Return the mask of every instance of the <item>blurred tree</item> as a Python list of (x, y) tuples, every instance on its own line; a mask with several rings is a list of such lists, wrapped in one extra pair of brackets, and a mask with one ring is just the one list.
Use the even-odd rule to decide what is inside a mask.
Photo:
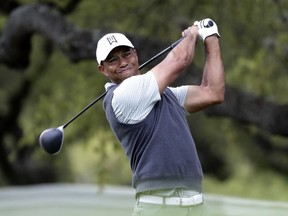
[[(200, 125), (195, 133), (196, 141), (200, 142), (199, 149), (204, 170), (222, 179), (226, 179), (232, 174), (226, 150), (215, 148), (216, 143), (229, 143), (231, 139), (236, 144), (241, 144), (241, 139), (245, 139), (251, 146), (242, 146), (248, 153), (251, 148), (259, 151), (264, 158), (273, 150), (273, 158), (281, 158), (281, 164), (270, 157), (266, 164), (287, 175), (287, 145), (275, 137), (288, 137), (288, 112), (286, 91), (287, 87), (287, 8), (287, 1), (228, 1), (194, 1), (182, 3), (175, 0), (164, 1), (160, 0), (142, 1), (88, 1), (73, 0), (61, 1), (24, 1), (2, 0), (0, 4), (1, 17), (4, 23), (0, 39), (0, 51), (1, 77), (7, 77), (8, 73), (11, 80), (7, 79), (6, 87), (1, 88), (3, 101), (8, 101), (1, 105), (0, 120), (0, 166), (9, 183), (16, 184), (51, 181), (57, 181), (58, 175), (54, 168), (59, 166), (46, 157), (46, 163), (40, 158), (36, 139), (39, 129), (66, 119), (84, 106), (88, 98), (92, 98), (103, 91), (104, 78), (91, 72), (91, 68), (96, 71), (95, 56), (96, 43), (103, 34), (109, 31), (121, 31), (127, 34), (139, 51), (140, 60), (147, 60), (178, 38), (182, 29), (189, 25), (196, 19), (211, 17), (217, 22), (222, 38), (223, 53), (228, 83), (225, 103), (206, 110), (206, 116), (214, 117), (208, 120), (197, 114), (193, 119), (198, 119)], [(68, 141), (78, 143), (91, 136), (97, 127), (109, 128), (103, 115), (97, 115), (87, 115), (86, 122), (98, 122), (92, 127), (82, 121), (69, 129)], [(175, 84), (191, 82), (199, 84), (201, 77), (201, 66), (193, 65), (179, 78)], [(222, 126), (217, 126), (224, 118), (233, 119), (232, 123), (224, 121)], [(197, 55), (195, 62), (203, 63), (203, 55)], [(19, 81), (10, 90), (7, 86), (15, 80)], [(198, 53), (203, 54), (202, 44), (197, 44)], [(96, 112), (101, 112), (101, 104), (95, 106)], [(70, 156), (65, 154), (59, 160), (65, 161)], [(213, 131), (215, 127), (224, 132), (220, 134)], [(237, 131), (243, 134), (242, 138), (237, 137)], [(31, 165), (34, 161), (43, 162)], [(208, 137), (202, 133), (207, 130)], [(194, 122), (190, 122), (193, 131)], [(230, 126), (237, 125), (237, 130)], [(223, 117), (215, 121), (215, 117)], [(40, 175), (31, 175), (36, 172)]]

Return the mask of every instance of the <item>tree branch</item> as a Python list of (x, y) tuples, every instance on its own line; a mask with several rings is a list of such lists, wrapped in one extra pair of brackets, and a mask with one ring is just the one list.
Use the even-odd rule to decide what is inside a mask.
[[(87, 59), (95, 59), (95, 50), (97, 42), (107, 31), (99, 30), (91, 31), (85, 30), (81, 30), (66, 21), (64, 17), (57, 11), (50, 7), (44, 4), (31, 4), (20, 7), (13, 11), (7, 22), (7, 24), (0, 39), (0, 63), (4, 64), (13, 68), (26, 68), (29, 64), (29, 56), (31, 49), (31, 37), (35, 34), (40, 34), (61, 50), (69, 58), (71, 62), (75, 62)], [(229, 117), (241, 122), (255, 125), (272, 133), (284, 136), (288, 136), (288, 105), (279, 105), (268, 100), (243, 91), (230, 86), (226, 86), (226, 98), (223, 104), (207, 109), (206, 114), (208, 115)], [(167, 47), (167, 45), (151, 38), (142, 38), (138, 36), (127, 34), (136, 47), (140, 50), (139, 55), (139, 59), (149, 59), (161, 50)], [(193, 64), (188, 71), (189, 73), (184, 74), (180, 80), (187, 82), (188, 79), (199, 82), (202, 76), (202, 71)]]
[(264, 130), (265, 130), (272, 134), (276, 134), (284, 136), (288, 136), (288, 105), (282, 105), (276, 104), (270, 101), (263, 97), (254, 95), (252, 94), (230, 86), (226, 86), (226, 95), (224, 103), (210, 108), (206, 110), (206, 114), (208, 115), (229, 117), (240, 122), (248, 124), (253, 124)]
[(17, 2), (19, 1), (13, 0), (1, 0), (0, 3), (0, 11), (6, 14), (9, 14), (11, 11), (20, 6), (21, 5)]

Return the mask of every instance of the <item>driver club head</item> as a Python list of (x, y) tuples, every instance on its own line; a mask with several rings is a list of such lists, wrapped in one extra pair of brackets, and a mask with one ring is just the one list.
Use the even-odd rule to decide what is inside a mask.
[(64, 140), (64, 130), (63, 126), (61, 126), (57, 128), (51, 128), (44, 130), (41, 134), (39, 138), (39, 143), (42, 148), (48, 153), (52, 155), (55, 155), (59, 153), (62, 147)]

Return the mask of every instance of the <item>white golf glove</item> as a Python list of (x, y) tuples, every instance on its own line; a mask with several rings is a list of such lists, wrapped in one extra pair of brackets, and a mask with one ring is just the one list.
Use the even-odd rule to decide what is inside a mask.
[(216, 36), (220, 37), (220, 34), (218, 32), (218, 28), (216, 24), (212, 19), (208, 18), (207, 18), (200, 21), (195, 21), (194, 24), (198, 26), (198, 32), (199, 36), (203, 41), (204, 42), (207, 37), (212, 35), (216, 35)]

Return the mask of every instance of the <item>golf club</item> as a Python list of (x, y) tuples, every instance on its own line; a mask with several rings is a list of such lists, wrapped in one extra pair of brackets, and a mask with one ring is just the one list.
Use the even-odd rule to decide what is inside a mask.
[[(81, 111), (70, 120), (66, 123), (56, 128), (50, 128), (43, 131), (39, 137), (39, 143), (42, 148), (48, 153), (52, 155), (55, 155), (59, 153), (63, 145), (64, 139), (64, 129), (72, 122), (88, 109), (101, 99), (107, 94), (107, 91), (103, 93), (95, 99), (89, 104)], [(153, 61), (167, 52), (171, 50), (181, 42), (184, 38), (185, 37), (182, 37), (165, 49), (144, 63), (139, 67), (139, 71), (140, 70), (151, 62)]]

